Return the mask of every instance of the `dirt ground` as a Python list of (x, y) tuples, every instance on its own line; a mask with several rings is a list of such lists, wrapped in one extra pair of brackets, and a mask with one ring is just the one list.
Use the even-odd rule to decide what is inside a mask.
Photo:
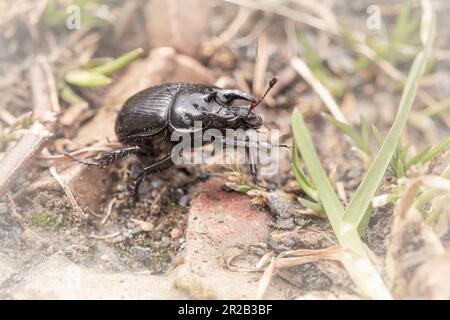
[[(35, 121), (42, 123), (52, 136), (0, 199), (0, 299), (74, 299), (93, 298), (184, 299), (249, 298), (285, 299), (354, 299), (367, 298), (360, 294), (341, 263), (327, 259), (299, 264), (276, 271), (262, 296), (260, 290), (270, 259), (286, 252), (302, 249), (320, 250), (338, 246), (338, 241), (324, 213), (314, 212), (296, 199), (310, 197), (300, 188), (292, 170), (290, 148), (280, 149), (279, 171), (273, 176), (259, 176), (266, 189), (253, 186), (247, 168), (216, 164), (178, 166), (146, 177), (139, 191), (140, 202), (133, 200), (126, 186), (142, 167), (133, 157), (102, 168), (76, 163), (63, 154), (71, 152), (84, 159), (91, 159), (117, 145), (114, 129), (115, 116), (127, 98), (145, 88), (165, 82), (198, 82), (239, 89), (260, 97), (272, 77), (279, 76), (278, 84), (255, 111), (263, 117), (267, 126), (280, 131), (280, 144), (292, 145), (291, 112), (298, 107), (305, 118), (321, 161), (343, 204), (347, 205), (368, 170), (368, 163), (351, 140), (322, 115), (329, 110), (314, 88), (293, 68), (292, 59), (297, 56), (307, 62), (316, 77), (326, 85), (348, 122), (356, 128), (362, 128), (361, 116), (385, 135), (395, 119), (403, 85), (414, 55), (402, 52), (418, 46), (419, 27), (411, 24), (409, 34), (399, 34), (394, 53), (382, 56), (374, 63), (353, 51), (349, 36), (329, 28), (336, 22), (366, 37), (378, 39), (395, 32), (396, 18), (405, 10), (404, 1), (324, 1), (316, 6), (315, 1), (126, 1), (95, 1), (82, 9), (81, 28), (71, 30), (66, 24), (68, 2), (78, 5), (78, 1), (0, 1), (0, 7), (5, 9), (0, 19), (0, 159), (4, 159)], [(405, 221), (394, 214), (401, 196), (374, 208), (363, 239), (394, 297), (400, 299), (450, 298), (449, 288), (450, 212), (444, 207), (437, 223), (426, 224), (418, 209)], [(432, 64), (423, 79), (401, 142), (412, 153), (429, 144), (435, 145), (449, 137), (450, 52), (448, 18), (450, 6), (446, 1), (435, 1), (438, 27)], [(79, 86), (68, 83), (66, 75), (73, 70), (89, 70), (104, 57), (116, 57), (140, 47), (144, 52), (123, 69), (110, 75), (111, 83), (103, 86)], [(415, 177), (441, 175), (450, 164), (448, 148), (426, 165), (414, 167), (400, 179), (390, 166), (376, 196), (394, 194)], [(374, 4), (380, 10), (384, 26), (380, 29), (367, 29), (368, 7)], [(421, 6), (413, 0), (408, 21), (420, 20)], [(431, 212), (435, 204), (430, 201), (421, 212)], [(430, 276), (427, 270), (437, 270), (440, 281)], [(379, 150), (376, 142), (372, 140), (371, 151)], [(442, 106), (439, 112), (428, 112)]]

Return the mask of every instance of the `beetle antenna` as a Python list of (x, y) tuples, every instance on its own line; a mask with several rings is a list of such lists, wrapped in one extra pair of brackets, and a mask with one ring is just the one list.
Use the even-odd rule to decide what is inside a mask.
[(251, 111), (259, 105), (264, 99), (272, 88), (274, 87), (278, 80), (278, 77), (274, 77), (270, 80), (269, 85), (262, 97), (257, 100), (252, 102), (249, 107), (249, 111), (247, 115), (249, 115)]
[(65, 152), (64, 155), (76, 162), (87, 165), (102, 166), (98, 163), (93, 161), (90, 161), (79, 159), (70, 154), (71, 153)]
[(270, 80), (269, 85), (262, 97), (257, 100), (256, 102), (252, 102), (250, 106), (250, 110), (253, 110), (258, 105), (262, 102), (272, 88), (274, 87), (278, 80), (278, 77), (274, 77)]

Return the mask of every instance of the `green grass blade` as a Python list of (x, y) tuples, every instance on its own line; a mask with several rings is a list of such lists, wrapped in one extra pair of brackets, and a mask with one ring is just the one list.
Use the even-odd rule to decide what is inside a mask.
[(331, 185), (331, 184), (321, 164), (305, 123), (301, 114), (296, 108), (292, 115), (292, 125), (294, 136), (296, 146), (300, 152), (315, 186), (317, 189), (320, 196), (320, 200), (326, 212), (331, 225), (335, 233), (339, 234), (340, 221), (344, 211), (344, 209)]
[(406, 123), (419, 85), (419, 81), (424, 72), (432, 53), (432, 45), (434, 40), (436, 28), (435, 20), (432, 16), (430, 21), (426, 21), (428, 29), (425, 47), (415, 58), (410, 71), (408, 75), (401, 99), (398, 112), (395, 120), (376, 157), (346, 210), (342, 220), (341, 230), (343, 237), (347, 233), (352, 233), (359, 225), (364, 218), (365, 213), (383, 178), (385, 172), (389, 164), (394, 153), (402, 131)]
[(421, 162), (425, 163), (432, 160), (441, 153), (449, 149), (450, 147), (450, 136), (449, 136), (436, 146), (431, 149), (423, 158)]
[(310, 201), (306, 199), (299, 197), (297, 199), (299, 202), (301, 204), (307, 208), (317, 213), (325, 214), (325, 211), (321, 203), (317, 202)]
[(71, 71), (66, 74), (64, 78), (67, 83), (83, 87), (95, 87), (108, 85), (112, 82), (111, 78), (110, 78), (105, 75), (101, 73), (89, 71), (81, 70), (77, 70), (75, 71)]
[(376, 299), (391, 299), (390, 293), (378, 272), (373, 264), (370, 260), (365, 247), (361, 240), (357, 231), (347, 234), (344, 239), (341, 235), (340, 228), (341, 218), (344, 214), (344, 210), (335, 193), (320, 162), (307, 128), (300, 112), (296, 108), (292, 115), (292, 124), (295, 143), (300, 152), (319, 194), (321, 202), (335, 234), (340, 244), (345, 248), (351, 250), (352, 255), (352, 259), (343, 259), (342, 263), (359, 290), (364, 296)]
[(141, 56), (143, 52), (143, 49), (139, 48), (134, 50), (133, 50), (111, 61), (97, 67), (91, 69), (91, 71), (99, 73), (106, 75), (111, 75), (116, 72), (122, 69)]
[(414, 165), (420, 162), (423, 162), (426, 156), (432, 148), (432, 146), (430, 145), (428, 145), (416, 154), (414, 157), (407, 161), (406, 167), (409, 168), (413, 165)]
[(355, 144), (359, 146), (361, 143), (360, 135), (359, 134), (356, 130), (349, 125), (336, 119), (336, 118), (328, 114), (324, 113), (323, 112), (323, 116), (324, 116), (326, 120), (330, 122), (336, 126), (342, 131), (350, 138), (354, 141)]
[(361, 127), (361, 140), (363, 145), (363, 149), (368, 156), (371, 156), (370, 143), (370, 132), (369, 125), (363, 116), (362, 115), (360, 119)]
[(379, 146), (381, 146), (383, 142), (384, 139), (383, 138), (380, 132), (376, 126), (372, 124), (372, 130), (376, 141)]
[(315, 201), (319, 202), (319, 196), (317, 191), (312, 184), (307, 178), (305, 174), (300, 165), (300, 157), (298, 153), (298, 151), (294, 143), (291, 156), (292, 158), (293, 169), (294, 175), (297, 181), (304, 192)]

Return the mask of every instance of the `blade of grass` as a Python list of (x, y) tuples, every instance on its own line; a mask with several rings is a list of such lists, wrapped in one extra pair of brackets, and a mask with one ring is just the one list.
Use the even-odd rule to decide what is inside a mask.
[(78, 86), (87, 87), (91, 87), (104, 86), (109, 84), (113, 81), (108, 77), (101, 73), (82, 70), (77, 70), (75, 71), (71, 71), (66, 74), (64, 80), (68, 83)]
[(330, 122), (336, 126), (348, 136), (349, 136), (349, 138), (353, 140), (355, 144), (359, 147), (362, 145), (360, 136), (358, 132), (356, 130), (346, 123), (342, 122), (338, 120), (334, 117), (328, 114), (324, 113), (322, 113), (326, 120)]
[(363, 116), (361, 115), (360, 119), (361, 127), (361, 133), (362, 147), (366, 154), (370, 157), (372, 156), (372, 154), (370, 148), (370, 130), (369, 125)]
[(325, 213), (324, 209), (321, 203), (310, 201), (306, 199), (300, 197), (296, 198), (298, 199), (299, 203), (317, 213)]
[[(415, 201), (413, 205), (416, 209), (420, 209), (433, 198), (436, 196), (441, 194), (441, 190), (440, 190), (436, 188), (432, 188), (425, 191), (420, 194), (420, 195)], [(450, 180), (450, 165), (442, 172), (441, 177), (445, 179)]]
[(383, 178), (385, 172), (394, 153), (402, 131), (407, 121), (419, 84), (420, 79), (424, 72), (427, 64), (431, 57), (432, 51), (432, 47), (436, 30), (436, 24), (430, 2), (423, 0), (422, 3), (423, 10), (422, 19), (422, 39), (424, 43), (424, 48), (415, 58), (405, 84), (396, 118), (376, 157), (346, 210), (344, 216), (342, 217), (341, 234), (344, 238), (349, 237), (353, 238), (357, 232), (356, 229), (364, 218), (365, 213)]
[(310, 85), (322, 100), (332, 115), (338, 120), (345, 123), (349, 123), (345, 117), (333, 97), (327, 89), (315, 76), (308, 66), (303, 60), (298, 57), (293, 57), (290, 62), (290, 63), (294, 70), (298, 72), (303, 79)]
[(315, 201), (319, 202), (319, 199), (318, 192), (307, 178), (300, 166), (300, 159), (297, 148), (296, 149), (295, 143), (292, 149), (292, 160), (294, 176), (295, 176), (297, 181), (304, 192)]
[(406, 167), (409, 168), (413, 165), (418, 164), (416, 163), (422, 162), (425, 157), (429, 152), (432, 148), (432, 146), (430, 145), (428, 145), (420, 151), (412, 158), (407, 162)]
[(326, 212), (334, 233), (339, 234), (340, 221), (344, 211), (344, 209), (332, 187), (327, 175), (321, 165), (310, 135), (300, 112), (296, 109), (295, 109), (292, 116), (292, 125), (296, 147), (298, 148), (312, 178), (313, 182), (317, 189), (320, 196), (320, 200)]
[(422, 160), (421, 162), (425, 163), (432, 160), (433, 159), (441, 153), (447, 150), (450, 146), (450, 136), (448, 137), (440, 143), (431, 149)]
[(143, 48), (138, 48), (127, 53), (111, 61), (97, 67), (92, 68), (90, 71), (103, 74), (108, 76), (122, 69), (141, 56), (143, 52)]
[(391, 296), (382, 278), (369, 258), (365, 247), (357, 233), (351, 237), (344, 238), (340, 236), (340, 228), (341, 218), (344, 213), (344, 209), (331, 185), (325, 172), (322, 167), (305, 123), (299, 110), (295, 109), (292, 115), (292, 122), (295, 144), (299, 150), (315, 185), (318, 191), (321, 201), (334, 232), (336, 235), (341, 246), (350, 250), (352, 254), (343, 257), (342, 262), (347, 271), (362, 295), (375, 299), (391, 299)]

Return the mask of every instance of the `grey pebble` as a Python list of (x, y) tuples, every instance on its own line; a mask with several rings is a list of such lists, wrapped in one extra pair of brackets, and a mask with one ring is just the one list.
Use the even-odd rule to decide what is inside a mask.
[(269, 206), (272, 213), (273, 214), (282, 218), (288, 218), (292, 216), (292, 210), (290, 210), (290, 203), (285, 201), (280, 195), (274, 192), (270, 192), (267, 197)]
[(139, 261), (144, 262), (150, 258), (151, 254), (150, 249), (140, 246), (134, 246), (133, 245), (132, 250), (136, 257)]
[(179, 200), (179, 205), (184, 208), (188, 206), (191, 200), (190, 196), (186, 195), (182, 196)]
[(276, 222), (276, 227), (280, 229), (289, 230), (293, 229), (295, 227), (294, 218), (292, 217), (284, 219), (285, 218), (277, 217)]

